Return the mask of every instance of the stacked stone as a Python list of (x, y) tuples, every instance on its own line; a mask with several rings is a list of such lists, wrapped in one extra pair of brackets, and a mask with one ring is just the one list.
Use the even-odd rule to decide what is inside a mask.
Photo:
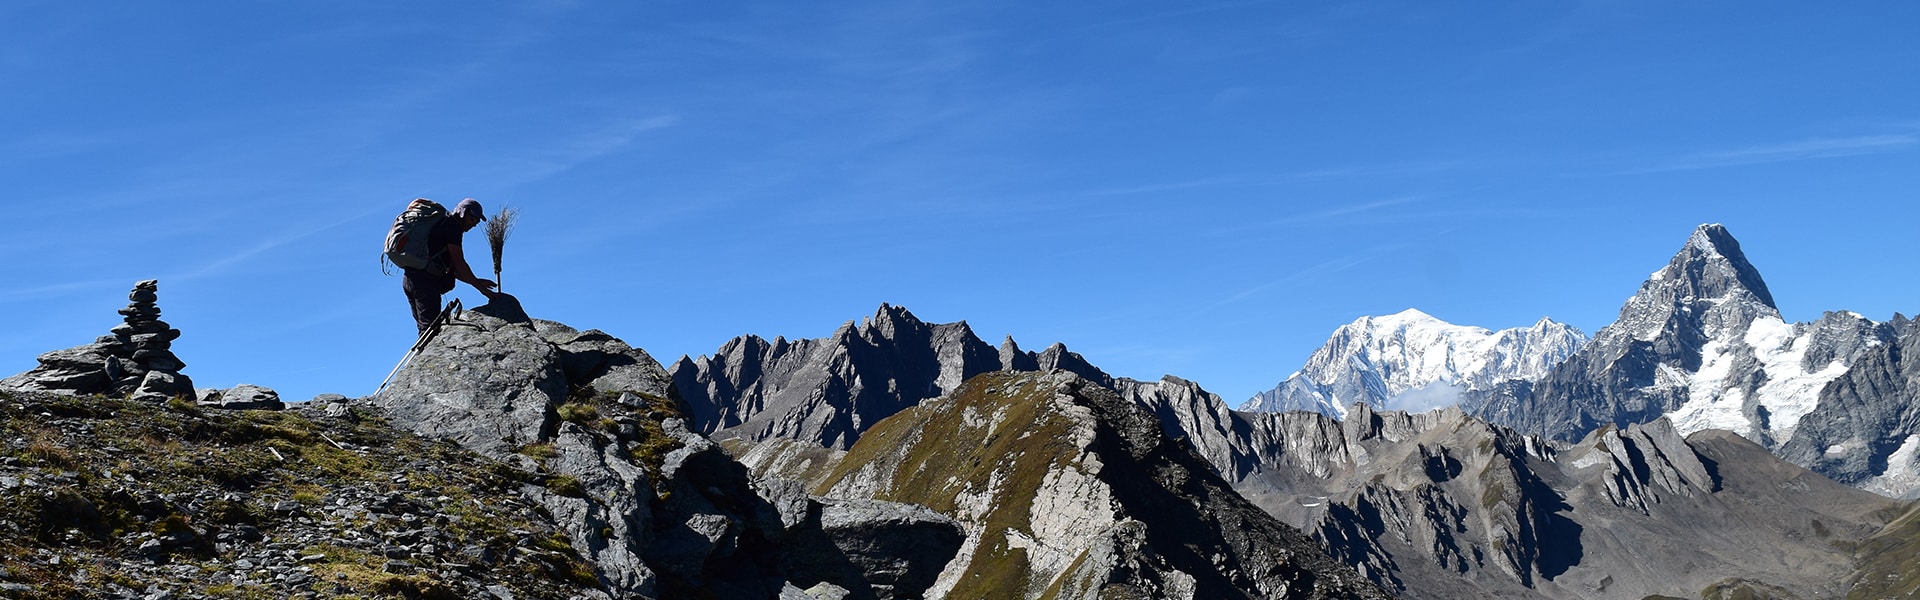
[(112, 335), (100, 337), (92, 344), (49, 352), (38, 357), (39, 366), (27, 372), (0, 380), (0, 389), (79, 394), (103, 394), (161, 402), (176, 397), (193, 397), (192, 381), (178, 372), (186, 366), (170, 350), (171, 342), (181, 334), (159, 318), (160, 310), (156, 304), (157, 280), (138, 282), (129, 296), (131, 303), (120, 311), (126, 322), (112, 329)]
[(129, 295), (130, 305), (118, 311), (126, 322), (110, 330), (113, 335), (99, 339), (101, 343), (116, 342), (118, 347), (113, 358), (108, 361), (108, 375), (114, 380), (113, 389), (114, 394), (126, 394), (141, 400), (164, 400), (177, 396), (192, 396), (193, 389), (190, 379), (179, 373), (186, 365), (170, 351), (171, 343), (182, 334), (159, 318), (161, 312), (157, 305), (157, 280), (146, 280), (137, 283)]

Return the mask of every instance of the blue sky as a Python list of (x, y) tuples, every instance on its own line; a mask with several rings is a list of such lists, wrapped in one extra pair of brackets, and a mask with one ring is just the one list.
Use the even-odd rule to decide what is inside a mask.
[(0, 6), (0, 263), (0, 375), (27, 371), (41, 352), (87, 343), (113, 326), (133, 282), (157, 277), (164, 318), (185, 332), (174, 348), (200, 387), (264, 384), (292, 399), (370, 392), (414, 338), (397, 277), (383, 277), (376, 256), (387, 225), (412, 197), (516, 206), (523, 217), (506, 250), (503, 284), (536, 316), (609, 332), (669, 362), (747, 333), (818, 338), (888, 301), (933, 322), (967, 321), (992, 344), (1009, 333), (1031, 350), (1059, 340), (1118, 376), (1191, 378), (1235, 403), (1284, 379), (1342, 322), (1416, 307), (1449, 322), (1504, 329), (1549, 316), (1592, 332), (1704, 222), (1726, 223), (1762, 272), (1789, 321), (1847, 308), (1879, 320), (1920, 311), (1911, 231), (1920, 214), (1920, 3), (1531, 1), (1456, 4), (1430, 2), (817, 2), (392, 3), (382, 2), (7, 3)]

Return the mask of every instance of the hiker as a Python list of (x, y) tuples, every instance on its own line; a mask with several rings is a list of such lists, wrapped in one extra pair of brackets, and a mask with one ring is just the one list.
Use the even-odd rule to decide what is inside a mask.
[(423, 268), (404, 268), (403, 289), (411, 305), (412, 312), (420, 332), (424, 333), (440, 313), (442, 295), (453, 290), (457, 282), (466, 282), (491, 299), (494, 295), (495, 282), (477, 277), (470, 269), (462, 249), (462, 235), (486, 219), (479, 202), (471, 198), (463, 199), (446, 217), (434, 224), (428, 235), (429, 261)]

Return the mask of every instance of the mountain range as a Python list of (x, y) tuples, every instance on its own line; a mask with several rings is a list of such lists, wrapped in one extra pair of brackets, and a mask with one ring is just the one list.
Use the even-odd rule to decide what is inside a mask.
[[(1506, 333), (1452, 326), (1415, 311), (1356, 322), (1290, 380), (1307, 411), (1238, 411), (1194, 381), (1116, 379), (1058, 343), (1038, 352), (982, 342), (964, 322), (934, 324), (891, 304), (820, 339), (736, 337), (713, 354), (667, 364), (607, 334), (529, 317), (509, 296), (457, 316), (376, 395), (283, 405), (222, 398), (123, 399), (60, 386), (102, 379), (104, 342), (46, 354), (42, 369), (9, 378), (0, 393), (1, 486), (24, 491), (0, 502), (0, 590), (24, 598), (280, 597), (333, 593), (366, 597), (879, 599), (886, 598), (1884, 598), (1920, 594), (1920, 504), (1893, 498), (1911, 490), (1920, 351), (1904, 316), (1879, 324), (1845, 312), (1789, 326), (1728, 232), (1704, 225), (1593, 340), (1550, 320)], [(175, 436), (191, 444), (137, 442)]]
[[(1905, 537), (1883, 532), (1909, 509), (1899, 501), (1844, 486), (1783, 460), (1745, 438), (1716, 430), (1684, 435), (1666, 420), (1598, 431), (1574, 444), (1533, 436), (1474, 417), (1461, 406), (1418, 414), (1354, 404), (1344, 420), (1313, 412), (1268, 413), (1235, 411), (1200, 385), (1174, 377), (1148, 383), (1097, 373), (1071, 376), (1085, 388), (1104, 387), (1153, 418), (1170, 439), (1179, 440), (1239, 495), (1274, 517), (1305, 532), (1335, 557), (1394, 593), (1409, 598), (1508, 597), (1584, 598), (1701, 597), (1702, 590), (1808, 598), (1842, 596), (1879, 574), (1860, 544), (1890, 544)], [(733, 436), (724, 441), (756, 476), (806, 481), (816, 493), (874, 493), (875, 486), (833, 487), (849, 470), (873, 469), (871, 461), (920, 453), (898, 440), (977, 421), (972, 434), (941, 434), (966, 439), (965, 448), (942, 451), (968, 457), (994, 436), (995, 412), (962, 409), (958, 421), (944, 426), (923, 412), (956, 401), (954, 394), (895, 384), (865, 400), (918, 415), (910, 428), (884, 417), (871, 431), (888, 431), (883, 442), (870, 432), (839, 431), (830, 438), (857, 440), (848, 450), (783, 435)], [(954, 331), (960, 324), (926, 324), (898, 306), (884, 306), (871, 318), (845, 329), (874, 333), (808, 341), (811, 347), (906, 341), (901, 332)], [(966, 354), (927, 351), (952, 339), (914, 333), (919, 348), (884, 362), (894, 372), (952, 372)], [(797, 389), (760, 378), (756, 394), (831, 399), (823, 388)], [(687, 358), (672, 369), (676, 381), (712, 379), (700, 366), (744, 362)], [(1019, 376), (1033, 367), (1005, 360), (967, 382)], [(881, 370), (857, 360), (831, 363), (844, 380)], [(976, 466), (1015, 467), (1000, 454), (1026, 455), (992, 447)], [(949, 468), (918, 465), (919, 477), (954, 477)], [(749, 423), (700, 427), (718, 431), (765, 432)], [(794, 424), (805, 410), (765, 418)], [(860, 356), (862, 351), (842, 349), (815, 355)], [(833, 378), (782, 380), (829, 386)], [(755, 339), (747, 336), (722, 346), (731, 350)]]
[(1571, 328), (1544, 319), (1531, 328), (1496, 332), (1448, 324), (1413, 310), (1385, 317), (1364, 317), (1337, 330), (1300, 371), (1243, 404), (1242, 411), (1310, 410), (1341, 417), (1344, 406), (1359, 402), (1373, 407), (1419, 410), (1458, 403), (1472, 415), (1528, 433), (1572, 443), (1604, 426), (1621, 427), (1667, 418), (1681, 435), (1708, 430), (1732, 431), (1788, 460), (1850, 485), (1897, 497), (1920, 496), (1920, 423), (1913, 412), (1917, 372), (1905, 361), (1915, 325), (1901, 314), (1881, 323), (1847, 311), (1829, 312), (1814, 322), (1789, 323), (1782, 317), (1763, 278), (1724, 225), (1700, 225), (1666, 266), (1652, 273), (1621, 309), (1618, 318), (1587, 342)]

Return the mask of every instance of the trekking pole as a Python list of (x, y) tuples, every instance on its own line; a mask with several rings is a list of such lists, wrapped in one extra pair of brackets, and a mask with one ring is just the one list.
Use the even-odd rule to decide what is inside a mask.
[(463, 311), (463, 307), (459, 299), (455, 298), (446, 305), (443, 309), (421, 334), (416, 342), (390, 372), (376, 390), (374, 395), (380, 394), (390, 383), (393, 377), (411, 361), (444, 326)]

